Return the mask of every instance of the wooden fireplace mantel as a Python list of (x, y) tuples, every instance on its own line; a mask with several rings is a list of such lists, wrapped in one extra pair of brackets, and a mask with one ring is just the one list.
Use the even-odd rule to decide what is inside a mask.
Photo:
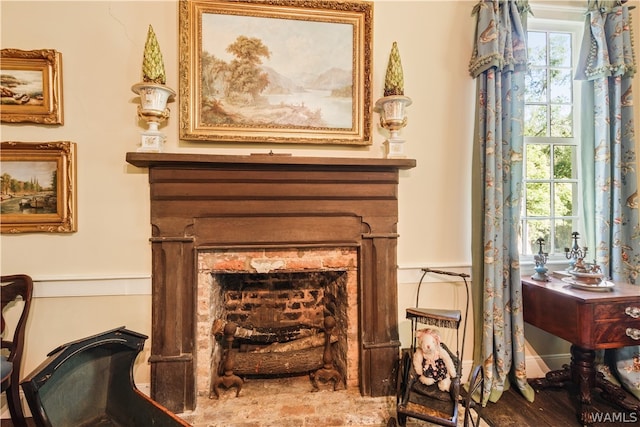
[(139, 167), (194, 167), (201, 168), (214, 167), (218, 165), (256, 165), (280, 167), (284, 168), (291, 167), (326, 167), (330, 168), (343, 167), (356, 168), (397, 169), (401, 170), (414, 168), (416, 164), (415, 159), (395, 159), (316, 157), (301, 157), (279, 154), (262, 153), (246, 155), (221, 155), (177, 153), (146, 153), (130, 152), (126, 154), (126, 162)]
[(151, 397), (174, 412), (196, 409), (195, 357), (197, 342), (195, 326), (196, 259), (198, 250), (235, 247), (298, 247), (340, 245), (357, 247), (359, 252), (359, 342), (353, 344), (359, 346), (359, 384), (361, 393), (370, 397), (395, 394), (395, 371), (399, 345), (397, 303), (397, 239), (399, 171), (416, 167), (414, 159), (394, 159), (303, 157), (273, 154), (241, 155), (223, 155), (131, 152), (126, 154), (126, 161), (134, 166), (149, 168), (152, 248), (152, 284)]

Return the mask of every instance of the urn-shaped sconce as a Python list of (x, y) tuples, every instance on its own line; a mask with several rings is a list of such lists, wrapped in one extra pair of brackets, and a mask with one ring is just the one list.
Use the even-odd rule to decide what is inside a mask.
[(144, 51), (142, 71), (143, 81), (132, 86), (132, 91), (140, 96), (140, 104), (137, 115), (148, 123), (148, 129), (141, 133), (141, 143), (138, 152), (161, 152), (166, 138), (164, 134), (159, 131), (159, 125), (169, 117), (170, 112), (166, 104), (174, 99), (176, 92), (165, 85), (166, 77), (162, 55), (153, 29), (150, 24)]
[(399, 133), (401, 129), (405, 127), (407, 123), (406, 108), (413, 102), (409, 97), (404, 96), (404, 79), (402, 65), (398, 48), (397, 42), (393, 42), (385, 77), (384, 97), (377, 100), (373, 110), (380, 114), (380, 126), (390, 131), (390, 136), (385, 142), (387, 149), (386, 158), (402, 158), (406, 157), (404, 153), (403, 144), (405, 140), (399, 137)]

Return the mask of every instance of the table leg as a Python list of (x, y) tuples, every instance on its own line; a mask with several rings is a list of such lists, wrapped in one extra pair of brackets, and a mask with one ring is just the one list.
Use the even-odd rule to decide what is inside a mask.
[(583, 425), (589, 425), (592, 421), (592, 413), (593, 415), (591, 393), (596, 383), (595, 356), (595, 351), (582, 348), (572, 344), (571, 349), (572, 360), (571, 361), (571, 371), (573, 382), (578, 385), (579, 391), (579, 400), (580, 404), (579, 413), (579, 418)]
[(596, 371), (595, 366), (595, 351), (571, 345), (571, 366), (564, 365), (562, 369), (548, 372), (544, 378), (535, 379), (530, 382), (534, 388), (541, 389), (552, 387), (562, 387), (570, 380), (578, 386), (578, 398), (580, 406), (578, 412), (579, 421), (584, 425), (589, 425), (593, 422), (592, 391), (596, 388), (602, 390), (602, 397), (627, 410), (640, 414), (640, 405), (627, 397), (626, 393), (618, 386), (606, 380), (603, 374)]
[(595, 384), (595, 369), (594, 365), (595, 357), (595, 351), (586, 349), (573, 345), (571, 347), (571, 365), (564, 365), (562, 369), (548, 372), (544, 378), (536, 379), (531, 382), (534, 388), (542, 389), (550, 387), (564, 387), (570, 380), (578, 386), (580, 407), (578, 411), (578, 418), (583, 425), (589, 425), (591, 417), (591, 390)]

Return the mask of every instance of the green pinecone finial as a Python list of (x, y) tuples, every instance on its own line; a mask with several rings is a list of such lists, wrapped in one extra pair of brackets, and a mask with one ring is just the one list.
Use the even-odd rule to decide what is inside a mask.
[(397, 46), (397, 42), (394, 41), (392, 46), (385, 78), (384, 96), (399, 95), (404, 95), (404, 84), (403, 71), (399, 51)]
[(150, 24), (145, 45), (142, 71), (143, 73), (143, 82), (151, 82), (164, 85), (166, 82), (166, 78), (162, 54), (154, 32), (152, 27)]

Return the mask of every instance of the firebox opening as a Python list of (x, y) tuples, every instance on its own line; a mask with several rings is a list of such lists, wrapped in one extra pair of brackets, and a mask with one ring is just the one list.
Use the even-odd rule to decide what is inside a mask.
[(327, 345), (325, 333), (325, 319), (330, 315), (335, 321), (335, 327), (331, 329), (330, 340), (334, 366), (343, 378), (347, 378), (347, 291), (348, 271), (343, 269), (332, 270), (272, 272), (266, 273), (240, 272), (212, 272), (211, 308), (214, 320), (213, 331), (217, 322), (236, 325), (232, 343), (221, 333), (217, 334), (212, 363), (212, 381), (226, 372), (224, 351), (230, 348), (234, 353), (233, 367), (237, 375), (261, 378), (306, 375), (323, 367), (323, 348)]

